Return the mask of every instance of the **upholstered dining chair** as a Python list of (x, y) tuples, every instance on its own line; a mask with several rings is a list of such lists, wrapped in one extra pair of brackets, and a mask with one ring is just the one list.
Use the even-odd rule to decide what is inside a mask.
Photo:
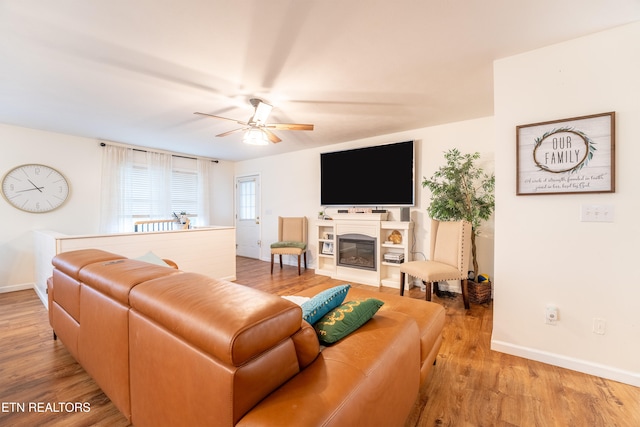
[(301, 275), (301, 256), (304, 256), (304, 263), (305, 271), (307, 268), (307, 259), (306, 255), (307, 243), (307, 217), (279, 217), (278, 236), (278, 242), (271, 244), (271, 274), (273, 274), (274, 259), (274, 255), (279, 255), (280, 268), (283, 269), (282, 259), (282, 255), (297, 255), (298, 275)]
[(467, 285), (469, 257), (471, 246), (471, 239), (472, 227), (470, 222), (464, 221), (440, 221), (432, 219), (430, 235), (430, 260), (420, 261), (412, 261), (401, 264), (400, 269), (400, 295), (404, 294), (405, 275), (415, 277), (423, 281), (426, 288), (425, 300), (431, 301), (432, 286), (440, 281), (455, 280), (461, 280), (462, 295), (465, 308), (469, 309), (468, 286)]

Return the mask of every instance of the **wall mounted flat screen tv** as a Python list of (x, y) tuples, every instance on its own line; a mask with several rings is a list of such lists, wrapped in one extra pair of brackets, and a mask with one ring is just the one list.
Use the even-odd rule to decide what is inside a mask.
[(372, 206), (376, 207), (391, 206), (414, 206), (415, 175), (414, 168), (414, 141), (396, 143), (327, 153), (321, 153), (321, 206)]

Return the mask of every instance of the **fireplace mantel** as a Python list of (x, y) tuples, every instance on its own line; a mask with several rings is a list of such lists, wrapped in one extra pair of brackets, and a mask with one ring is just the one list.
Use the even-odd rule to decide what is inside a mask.
[(388, 217), (387, 211), (382, 213), (336, 213), (331, 216), (334, 221), (378, 221), (376, 222), (386, 221)]
[[(396, 256), (392, 258), (400, 258), (404, 256), (405, 263), (412, 259), (409, 250), (412, 245), (412, 233), (414, 224), (410, 221), (387, 221), (387, 213), (355, 213), (351, 214), (333, 214), (331, 220), (316, 220), (317, 251), (316, 262), (316, 274), (326, 275), (338, 280), (342, 280), (379, 287), (383, 286), (399, 288), (400, 284), (400, 263), (385, 261), (384, 256), (387, 252)], [(376, 267), (375, 271), (339, 265), (337, 261), (338, 235), (357, 234), (375, 238), (375, 247)], [(388, 238), (396, 230), (402, 237), (402, 243), (392, 243)]]

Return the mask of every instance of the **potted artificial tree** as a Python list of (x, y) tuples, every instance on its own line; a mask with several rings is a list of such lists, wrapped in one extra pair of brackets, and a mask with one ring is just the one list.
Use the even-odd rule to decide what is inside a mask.
[(478, 277), (478, 268), (476, 242), (476, 236), (482, 221), (488, 220), (494, 211), (495, 203), (494, 189), (495, 185), (495, 175), (487, 174), (475, 164), (481, 155), (477, 152), (470, 154), (461, 154), (459, 150), (454, 148), (444, 153), (446, 164), (442, 166), (434, 173), (430, 179), (424, 178), (422, 185), (431, 191), (431, 203), (427, 210), (430, 217), (437, 220), (450, 221), (466, 220), (471, 223), (473, 232), (471, 237), (472, 249), (473, 278)]

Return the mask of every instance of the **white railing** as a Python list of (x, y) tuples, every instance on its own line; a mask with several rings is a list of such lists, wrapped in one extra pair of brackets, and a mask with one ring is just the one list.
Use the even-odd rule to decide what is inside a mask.
[(190, 220), (187, 218), (185, 223), (179, 223), (176, 219), (156, 220), (150, 220), (138, 221), (134, 223), (134, 232), (144, 232), (165, 231), (185, 229), (189, 229), (190, 224)]

